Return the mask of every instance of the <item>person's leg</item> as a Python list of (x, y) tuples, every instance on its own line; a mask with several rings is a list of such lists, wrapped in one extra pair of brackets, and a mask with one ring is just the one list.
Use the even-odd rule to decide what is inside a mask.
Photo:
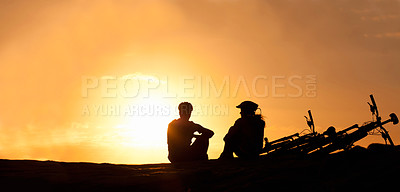
[(202, 136), (198, 136), (191, 146), (191, 151), (192, 159), (195, 160), (208, 160), (208, 157), (207, 153), (209, 145), (209, 138), (207, 137)]
[(234, 158), (233, 154), (233, 150), (231, 146), (229, 145), (230, 144), (225, 142), (224, 149), (219, 158), (220, 159), (232, 159)]
[(245, 155), (245, 152), (243, 151), (241, 146), (243, 142), (240, 139), (242, 138), (232, 137), (228, 139), (225, 139), (225, 142), (224, 149), (219, 158), (220, 159), (232, 159), (234, 158), (233, 153), (234, 153), (239, 157)]
[(234, 126), (232, 126), (231, 128), (230, 126), (228, 133), (225, 135), (224, 140), (225, 142), (224, 149), (219, 158), (220, 159), (232, 159), (234, 158), (233, 153), (237, 151), (238, 147), (238, 132), (238, 127)]

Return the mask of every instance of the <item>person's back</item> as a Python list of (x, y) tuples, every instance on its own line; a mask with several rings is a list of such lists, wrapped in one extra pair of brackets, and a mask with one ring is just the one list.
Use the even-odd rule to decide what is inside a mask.
[(191, 121), (187, 121), (180, 119), (176, 119), (171, 122), (168, 127), (167, 135), (167, 139), (169, 154), (169, 159), (177, 161), (183, 161), (189, 158), (190, 148), (191, 142), (194, 134), (200, 125), (196, 124)]
[(240, 157), (245, 157), (258, 156), (261, 151), (263, 146), (264, 130), (265, 123), (260, 116), (249, 116), (240, 118), (236, 121), (234, 125), (235, 129), (237, 129), (237, 133), (233, 133), (238, 136), (238, 149), (235, 153)]
[[(209, 143), (209, 139), (215, 134), (210, 130), (205, 128), (198, 124), (189, 121), (193, 108), (191, 104), (186, 102), (184, 102), (179, 105), (178, 109), (179, 109), (180, 118), (172, 121), (168, 126), (167, 137), (169, 155), (167, 156), (172, 163), (177, 162), (189, 161), (202, 160), (208, 160), (207, 152)], [(192, 145), (192, 138), (196, 138), (195, 142)], [(194, 132), (201, 134), (195, 137)]]
[(220, 157), (221, 159), (228, 158), (226, 159), (233, 158), (233, 153), (235, 153), (238, 157), (251, 158), (259, 156), (262, 150), (263, 145), (264, 129), (265, 123), (261, 115), (255, 115), (255, 111), (259, 106), (253, 102), (249, 101), (244, 101), (240, 105), (236, 107), (241, 109), (241, 118), (235, 121), (235, 124), (230, 128), (228, 132), (224, 138), (225, 143), (224, 150)]

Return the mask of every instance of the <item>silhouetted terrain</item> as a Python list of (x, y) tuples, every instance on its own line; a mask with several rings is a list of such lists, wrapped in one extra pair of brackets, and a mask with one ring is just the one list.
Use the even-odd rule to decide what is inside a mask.
[(271, 157), (264, 156), (257, 160), (237, 160), (223, 161), (213, 160), (205, 162), (184, 163), (174, 166), (170, 164), (124, 165), (85, 163), (72, 163), (48, 161), (20, 160), (0, 160), (0, 183), (2, 189), (24, 191), (286, 191), (290, 190), (301, 191), (380, 191), (396, 189), (400, 171), (400, 152), (375, 152), (363, 150), (362, 151), (343, 152), (327, 156), (320, 157), (316, 156), (298, 157), (287, 156)]

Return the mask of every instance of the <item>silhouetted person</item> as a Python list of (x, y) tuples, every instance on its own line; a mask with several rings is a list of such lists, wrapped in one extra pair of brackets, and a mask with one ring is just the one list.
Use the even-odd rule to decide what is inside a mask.
[[(168, 156), (169, 160), (173, 163), (178, 162), (190, 161), (203, 160), (208, 160), (207, 152), (209, 144), (209, 140), (214, 134), (214, 132), (201, 126), (201, 125), (189, 121), (193, 107), (190, 103), (186, 102), (181, 102), (178, 107), (180, 118), (174, 120), (168, 125), (167, 138), (169, 155)], [(192, 138), (196, 138), (196, 139), (191, 145)], [(197, 132), (202, 135), (195, 135), (194, 132)]]
[(245, 101), (236, 107), (241, 109), (241, 118), (237, 119), (224, 138), (225, 144), (224, 149), (221, 155), (220, 154), (220, 159), (229, 159), (233, 158), (233, 152), (240, 158), (254, 158), (259, 156), (263, 147), (263, 143), (264, 131), (265, 123), (261, 115), (256, 115), (255, 112), (258, 108), (257, 104), (251, 101)]

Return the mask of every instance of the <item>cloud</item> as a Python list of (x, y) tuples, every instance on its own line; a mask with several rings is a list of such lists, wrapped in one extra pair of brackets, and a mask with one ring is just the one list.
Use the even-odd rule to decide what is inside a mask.
[(364, 34), (362, 35), (366, 38), (370, 38), (385, 39), (400, 39), (400, 32), (386, 32), (386, 33), (370, 34)]
[(394, 33), (389, 33), (379, 34), (377, 35), (381, 37), (382, 36), (388, 38), (396, 38), (396, 39), (400, 38), (400, 32), (392, 32)]
[(370, 20), (375, 21), (381, 21), (379, 22), (392, 20), (399, 19), (400, 17), (400, 15), (398, 14), (383, 14), (381, 15), (373, 16), (369, 18)]

